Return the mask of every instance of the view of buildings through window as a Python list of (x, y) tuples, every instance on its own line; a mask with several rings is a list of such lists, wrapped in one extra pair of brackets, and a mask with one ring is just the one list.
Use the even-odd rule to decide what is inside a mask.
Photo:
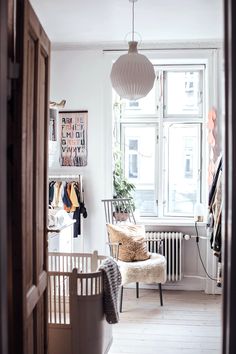
[(176, 66), (156, 67), (156, 80), (152, 91), (144, 98), (138, 101), (119, 100), (117, 96), (114, 101), (119, 103), (119, 112), (115, 114), (115, 141), (119, 144), (122, 154), (125, 177), (137, 187), (134, 195), (136, 208), (142, 216), (156, 216), (160, 217), (173, 216), (193, 216), (194, 205), (201, 200), (202, 162), (202, 150), (203, 146), (202, 131), (202, 126), (204, 119), (204, 66)]

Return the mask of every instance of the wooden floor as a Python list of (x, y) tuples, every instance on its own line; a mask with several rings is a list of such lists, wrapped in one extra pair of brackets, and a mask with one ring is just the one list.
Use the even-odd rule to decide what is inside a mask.
[(120, 323), (113, 325), (113, 344), (108, 354), (131, 354), (129, 353), (144, 354), (217, 354), (221, 354), (221, 295), (207, 295), (203, 292), (187, 291), (163, 291), (164, 299), (164, 306), (160, 308), (159, 301), (159, 294), (157, 290), (152, 290), (140, 289), (140, 299), (135, 299), (135, 289), (124, 289), (123, 313), (120, 314)]

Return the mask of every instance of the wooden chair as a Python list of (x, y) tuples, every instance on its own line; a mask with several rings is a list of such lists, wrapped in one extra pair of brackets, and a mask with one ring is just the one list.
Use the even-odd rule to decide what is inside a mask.
[[(152, 279), (151, 283), (158, 283), (160, 299), (160, 305), (163, 306), (162, 286), (161, 285), (166, 282), (166, 260), (164, 256), (158, 253), (152, 253), (149, 259), (141, 261), (127, 262), (119, 260), (119, 248), (121, 245), (117, 242), (111, 242), (108, 232), (108, 244), (110, 249), (110, 253), (113, 258), (116, 259), (119, 265), (122, 278), (122, 283), (120, 295), (120, 312), (122, 312), (123, 295), (124, 285), (135, 282), (136, 284), (136, 297), (139, 298), (139, 282), (148, 284), (146, 274), (148, 273), (150, 279)], [(103, 199), (102, 201), (104, 205), (105, 217), (106, 224), (116, 224), (120, 223), (122, 224), (129, 223), (136, 224), (135, 218), (132, 209), (130, 198), (116, 198), (112, 199)]]

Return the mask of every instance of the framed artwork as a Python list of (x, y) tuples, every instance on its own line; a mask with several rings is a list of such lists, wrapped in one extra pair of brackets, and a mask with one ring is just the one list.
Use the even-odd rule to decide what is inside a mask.
[(60, 111), (59, 114), (60, 140), (60, 166), (69, 166), (78, 167), (87, 165), (87, 140), (88, 118), (88, 111)]

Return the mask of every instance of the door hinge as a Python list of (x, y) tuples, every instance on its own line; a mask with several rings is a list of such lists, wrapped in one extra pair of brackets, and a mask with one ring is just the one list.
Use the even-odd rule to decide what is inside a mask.
[(19, 77), (19, 70), (20, 66), (19, 63), (13, 62), (10, 60), (9, 59), (8, 66), (8, 79), (12, 80), (13, 79), (18, 79)]
[(20, 71), (19, 69), (20, 67), (19, 63), (13, 62), (9, 59), (8, 64), (8, 100), (10, 101), (12, 97), (12, 92), (15, 86), (14, 81), (15, 83), (15, 80), (19, 79), (19, 75)]

